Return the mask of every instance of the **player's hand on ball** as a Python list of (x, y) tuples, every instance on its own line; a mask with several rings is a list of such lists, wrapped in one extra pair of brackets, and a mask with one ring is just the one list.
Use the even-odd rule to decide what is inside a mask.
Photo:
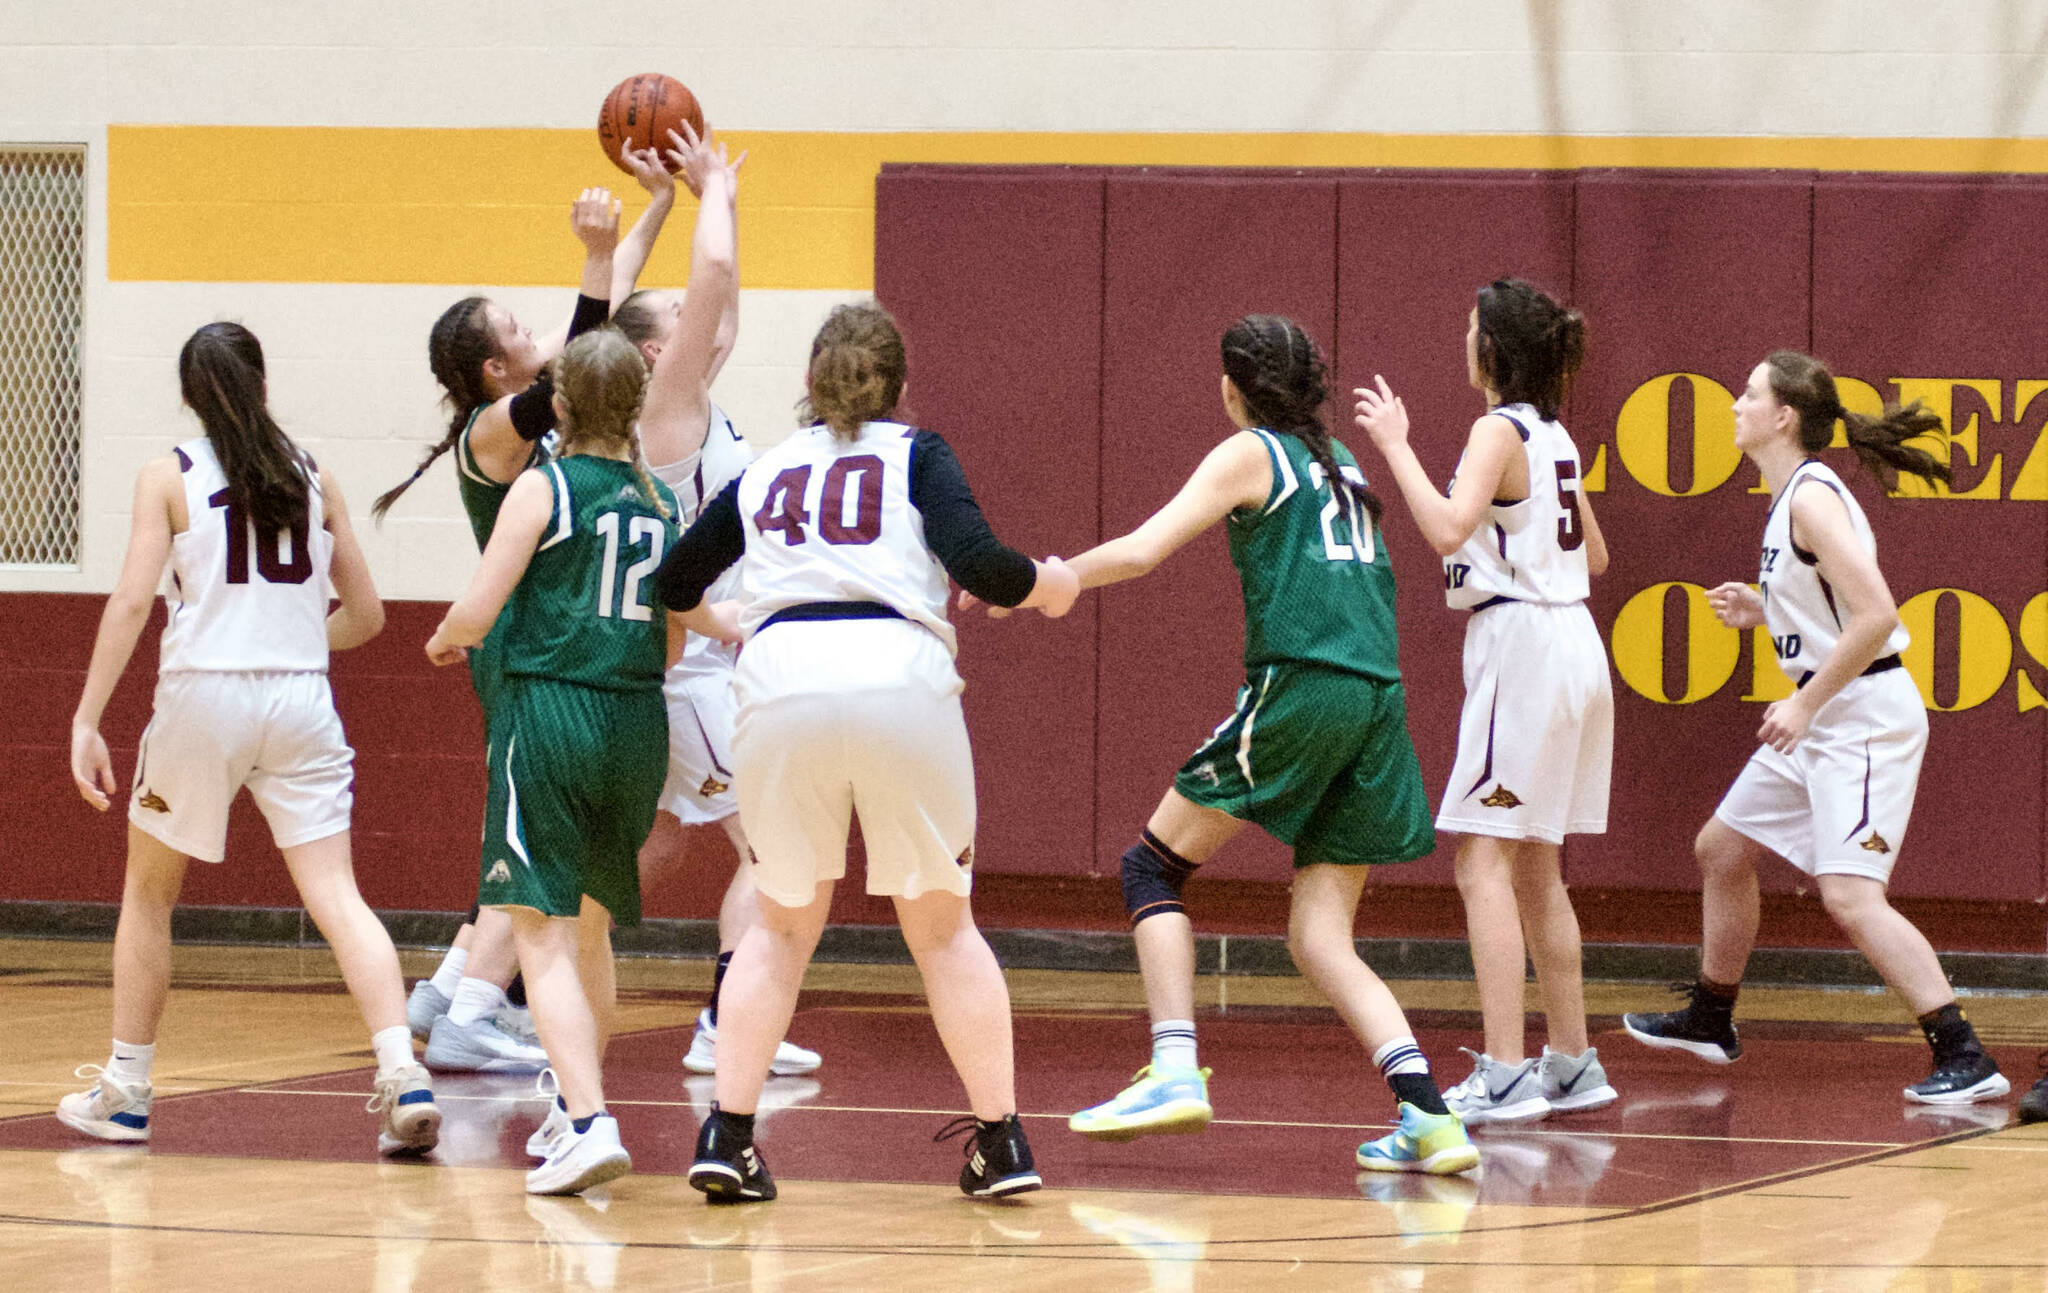
[(674, 177), (663, 164), (660, 149), (652, 147), (636, 151), (628, 145), (622, 145), (620, 156), (622, 164), (651, 196), (657, 199), (666, 196), (672, 199), (675, 186)]
[(1768, 707), (1758, 734), (1759, 741), (1784, 754), (1790, 754), (1806, 733), (1812, 720), (1812, 715), (1799, 695), (1775, 702)]
[(1394, 395), (1383, 377), (1375, 374), (1375, 388), (1354, 388), (1356, 400), (1354, 421), (1382, 452), (1405, 443), (1409, 432), (1409, 421), (1404, 402)]
[(622, 204), (605, 188), (584, 189), (572, 207), (572, 227), (577, 238), (592, 253), (610, 252), (616, 248), (619, 238), (619, 221)]
[(1744, 582), (1728, 582), (1707, 591), (1705, 595), (1711, 608), (1723, 625), (1736, 629), (1754, 628), (1764, 623), (1764, 606), (1760, 594)]
[(75, 721), (72, 728), (70, 758), (72, 775), (77, 788), (86, 802), (98, 810), (106, 811), (117, 788), (108, 749), (98, 729)]

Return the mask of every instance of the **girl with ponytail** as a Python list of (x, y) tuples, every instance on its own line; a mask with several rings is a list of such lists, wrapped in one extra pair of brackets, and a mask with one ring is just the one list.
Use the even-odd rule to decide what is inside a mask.
[[(1408, 444), (1407, 410), (1380, 377), (1374, 389), (1357, 389), (1356, 420), (1384, 457), (1416, 523), (1443, 561), (1448, 605), (1468, 613), (1463, 654), (1465, 690), (1456, 759), (1436, 827), (1463, 836), (1455, 859), (1482, 1013), (1485, 1050), (1446, 1100), (1467, 1124), (1522, 1121), (1604, 1105), (1618, 1098), (1587, 1038), (1579, 926), (1560, 872), (1564, 836), (1605, 832), (1612, 756), (1613, 703), (1604, 643), (1583, 599), (1609, 559), (1590, 501), (1580, 489), (1580, 453), (1558, 414), (1584, 354), (1583, 318), (1526, 281), (1504, 278), (1479, 289), (1466, 334), (1467, 382), (1485, 397), (1487, 411), (1473, 423), (1448, 493), (1439, 493)], [(1534, 964), (1549, 1037), (1540, 1057), (1525, 1057), (1525, 963)]]
[(530, 1149), (545, 1160), (526, 1177), (535, 1194), (573, 1194), (631, 1170), (616, 1123), (605, 1110), (600, 1066), (616, 1001), (610, 928), (640, 923), (637, 852), (650, 827), (667, 768), (667, 718), (662, 691), (664, 671), (680, 650), (683, 631), (655, 608), (652, 571), (677, 537), (677, 499), (641, 462), (636, 428), (649, 377), (639, 351), (615, 329), (603, 328), (574, 339), (552, 366), (551, 401), (561, 429), (558, 456), (521, 474), (508, 491), (475, 575), (426, 646), (435, 665), (454, 664), (487, 640), (495, 641), (502, 678), (489, 710), (489, 773), (479, 903), (508, 920), (539, 1036), (560, 1091)]
[(1777, 351), (1755, 367), (1735, 405), (1735, 443), (1760, 470), (1773, 495), (1764, 528), (1758, 586), (1727, 582), (1706, 595), (1723, 624), (1741, 631), (1767, 625), (1781, 667), (1797, 684), (1792, 695), (1766, 708), (1754, 753), (1695, 840), (1695, 854), (1702, 871), (1703, 943), (1699, 978), (1679, 1011), (1624, 1015), (1626, 1031), (1648, 1045), (1690, 1052), (1714, 1063), (1729, 1063), (1742, 1053), (1731, 1015), (1759, 924), (1758, 860), (1774, 853), (1811, 877), (1828, 912), (1917, 1017), (1932, 1052), (1932, 1073), (1901, 1091), (1909, 1102), (1951, 1106), (1998, 1099), (2011, 1088), (1963, 1015), (1928, 938), (1888, 903), (1887, 888), (1908, 824), (1929, 728), (1919, 689), (1900, 664), (1909, 639), (1878, 563), (1872, 529), (1859, 503), (1820, 458), (1840, 420), (1861, 463), (1889, 486), (1900, 472), (1948, 483), (1948, 466), (1908, 441), (1943, 429), (1941, 420), (1918, 404), (1886, 407), (1876, 418), (1846, 411), (1827, 366), (1802, 352)]
[(151, 1064), (170, 981), (171, 918), (190, 860), (223, 861), (230, 803), (245, 786), (266, 818), (303, 903), (331, 947), (372, 1036), (380, 1154), (419, 1154), (435, 1147), (440, 1119), (426, 1075), (413, 1059), (398, 961), (389, 935), (356, 888), (351, 855), (352, 761), (326, 677), (330, 652), (360, 645), (382, 630), (383, 610), (336, 482), (289, 439), (267, 409), (265, 363), (258, 338), (236, 323), (213, 323), (196, 331), (179, 353), (180, 390), (205, 432), (144, 466), (136, 484), (130, 541), (116, 587), (107, 601), (71, 734), (71, 769), (77, 789), (93, 808), (106, 812), (118, 788), (99, 718), (132, 653), (167, 565), (171, 574), (153, 715), (142, 738), (130, 798), (126, 876), (113, 956), (113, 1045), (106, 1066), (80, 1069), (95, 1085), (61, 1099), (56, 1116), (74, 1130), (109, 1141), (142, 1142), (150, 1139)]
[(1377, 524), (1381, 508), (1348, 450), (1332, 438), (1320, 412), (1327, 398), (1326, 367), (1311, 338), (1292, 318), (1249, 314), (1226, 329), (1220, 344), (1222, 406), (1237, 431), (1212, 450), (1178, 494), (1139, 528), (1072, 559), (1083, 589), (1139, 577), (1217, 521), (1225, 523), (1244, 598), (1246, 682), (1234, 711), (1182, 767), (1137, 841), (1120, 859), (1123, 888), (1152, 1016), (1152, 1058), (1135, 1084), (1107, 1102), (1072, 1115), (1069, 1127), (1091, 1138), (1119, 1141), (1150, 1132), (1197, 1131), (1211, 1120), (1206, 1070), (1198, 1067), (1193, 1018), (1194, 944), (1181, 890), (1194, 871), (1250, 822), (1294, 848), (1295, 869), (1288, 941), (1298, 967), (1334, 1004), (1394, 1093), (1399, 1132), (1359, 1147), (1354, 1160), (1364, 1169), (1457, 1173), (1477, 1166), (1478, 1154), (1443, 1100), (1397, 1001), (1357, 954), (1350, 933), (1368, 866), (1424, 857), (1434, 846), (1417, 759), (1407, 729), (1395, 631), (1393, 578)]

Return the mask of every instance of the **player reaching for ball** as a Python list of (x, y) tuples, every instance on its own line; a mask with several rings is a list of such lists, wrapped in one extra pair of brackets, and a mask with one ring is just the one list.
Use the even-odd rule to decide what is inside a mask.
[[(708, 391), (732, 351), (738, 330), (737, 181), (742, 157), (728, 161), (723, 146), (697, 139), (686, 124), (674, 143), (685, 162), (682, 177), (700, 200), (687, 293), (641, 290), (619, 306), (613, 323), (641, 348), (653, 371), (640, 425), (644, 448), (653, 474), (677, 491), (686, 525), (753, 460), (755, 453)], [(670, 713), (670, 763), (659, 814), (641, 854), (642, 885), (652, 888), (682, 851), (684, 827), (716, 824), (733, 844), (737, 864), (722, 899), (718, 919), (718, 953), (710, 999), (700, 1012), (684, 1065), (695, 1073), (714, 1073), (721, 987), (739, 938), (761, 919), (733, 785), (734, 647), (694, 633), (664, 684)], [(771, 1072), (783, 1076), (810, 1073), (821, 1065), (819, 1054), (784, 1041), (778, 1047)], [(724, 600), (736, 590), (737, 571), (733, 569), (707, 593), (712, 601)]]
[[(105, 1140), (140, 1142), (150, 1139), (151, 1066), (171, 976), (171, 916), (190, 860), (223, 861), (231, 801), (245, 786), (265, 816), (303, 903), (332, 951), (369, 1028), (377, 1069), (372, 1110), (380, 1112), (379, 1153), (417, 1155), (436, 1146), (440, 1117), (424, 1070), (414, 1062), (397, 956), (389, 935), (360, 895), (353, 872), (350, 834), (353, 758), (334, 707), (327, 671), (330, 652), (363, 644), (382, 630), (384, 612), (337, 486), (280, 428), (266, 407), (266, 367), (258, 338), (236, 323), (212, 323), (192, 334), (178, 356), (181, 393), (206, 433), (145, 465), (136, 482), (128, 553), (98, 630), (85, 687), (72, 723), (71, 768), (79, 792), (103, 811), (117, 787), (98, 720), (133, 651), (167, 565), (171, 574), (153, 715), (142, 737), (130, 801), (126, 877), (113, 955), (114, 1043), (107, 1065), (78, 1071), (97, 1079), (91, 1090), (63, 1097), (56, 1116), (68, 1126)], [(340, 608), (329, 612), (330, 581)]]
[(1759, 923), (1758, 859), (1770, 852), (1812, 877), (1828, 913), (1917, 1017), (1932, 1052), (1933, 1071), (1902, 1090), (1910, 1102), (1951, 1106), (2001, 1098), (2011, 1087), (1980, 1043), (1926, 937), (1887, 902), (1887, 885), (1907, 830), (1929, 725), (1918, 687), (1900, 665), (1909, 637), (1875, 557), (1875, 539), (1865, 514), (1838, 476), (1819, 460), (1839, 420), (1861, 463), (1889, 488), (1900, 473), (1949, 483), (1950, 467), (1908, 441), (1942, 431), (1941, 419), (1916, 403), (1871, 417), (1844, 409), (1831, 371), (1809, 355), (1779, 350), (1755, 367), (1735, 405), (1735, 444), (1759, 468), (1773, 495), (1764, 526), (1758, 589), (1730, 582), (1709, 591), (1708, 600), (1723, 623), (1741, 631), (1767, 625), (1781, 668), (1798, 683), (1795, 693), (1767, 707), (1756, 750), (1695, 840), (1702, 875), (1703, 941), (1699, 979), (1680, 1011), (1623, 1016), (1628, 1034), (1651, 1046), (1687, 1051), (1717, 1065), (1731, 1063), (1742, 1053), (1731, 1015)]
[(479, 568), (426, 647), (435, 664), (451, 664), (490, 638), (497, 624), (499, 691), (491, 706), (489, 785), (478, 902), (508, 915), (539, 1034), (560, 1087), (542, 1162), (526, 1176), (529, 1193), (573, 1194), (631, 1170), (615, 1121), (605, 1110), (601, 1066), (616, 994), (609, 928), (639, 923), (638, 849), (651, 823), (666, 761), (666, 718), (660, 682), (682, 632), (655, 610), (651, 575), (676, 535), (674, 493), (647, 475), (634, 431), (648, 375), (637, 349), (608, 327), (577, 338), (554, 364), (552, 401), (561, 419), (560, 455), (521, 473), (504, 498)]
[[(479, 549), (484, 546), (511, 483), (526, 466), (547, 460), (555, 418), (545, 366), (569, 340), (605, 322), (611, 302), (629, 295), (674, 202), (674, 181), (654, 152), (628, 153), (622, 158), (649, 193), (649, 204), (625, 239), (618, 238), (618, 207), (605, 189), (586, 190), (572, 206), (572, 227), (586, 250), (580, 293), (573, 314), (550, 335), (536, 340), (500, 303), (481, 297), (468, 297), (447, 308), (432, 327), (429, 362), (452, 413), (447, 432), (406, 480), (377, 499), (371, 511), (378, 520), (441, 455), (455, 453), (459, 493)], [(416, 984), (407, 1008), (410, 1025), (428, 1042), (425, 1059), (435, 1069), (509, 1071), (539, 1069), (545, 1060), (522, 1004), (507, 1002), (508, 985), (518, 994), (509, 922), (500, 913), (478, 911), (460, 933), (435, 975)], [(470, 655), (470, 674), (487, 723), (498, 685), (498, 651), (494, 640)]]
[[(709, 503), (660, 570), (661, 598), (697, 633), (748, 641), (736, 671), (735, 785), (759, 894), (760, 921), (744, 930), (726, 978), (716, 1066), (716, 1099), (701, 1129), (689, 1183), (716, 1199), (745, 1202), (773, 1199), (776, 1187), (752, 1139), (757, 1105), (845, 866), (850, 818), (858, 813), (867, 857), (866, 892), (890, 897), (927, 992), (935, 1025), (967, 1092), (973, 1115), (942, 1131), (970, 1136), (959, 1188), (985, 1198), (1038, 1189), (1041, 1183), (1016, 1108), (1010, 1002), (1001, 970), (971, 915), (975, 790), (947, 608), (948, 576), (991, 603), (1065, 614), (1079, 588), (1058, 561), (1037, 564), (994, 538), (946, 441), (892, 420), (906, 378), (905, 346), (892, 318), (875, 304), (838, 306), (815, 337), (807, 370), (806, 426), (757, 459)], [(731, 603), (706, 603), (705, 593), (737, 562), (746, 610), (735, 626)]]
[(1175, 497), (1135, 531), (1079, 555), (1070, 564), (1085, 588), (1140, 577), (1216, 522), (1225, 521), (1244, 596), (1246, 681), (1233, 712), (1183, 766), (1138, 840), (1122, 857), (1121, 874), (1152, 1020), (1153, 1057), (1125, 1092), (1072, 1116), (1069, 1127), (1093, 1139), (1126, 1140), (1148, 1132), (1198, 1131), (1211, 1121), (1205, 1070), (1198, 1066), (1194, 1022), (1194, 939), (1181, 894), (1189, 876), (1250, 822), (1295, 850), (1288, 947), (1301, 971), (1326, 995), (1371, 1056), (1399, 1104), (1397, 1131), (1356, 1150), (1361, 1168), (1450, 1174), (1476, 1167), (1479, 1157), (1458, 1119), (1447, 1110), (1399, 1004), (1354, 949), (1352, 925), (1369, 865), (1422, 858), (1434, 847), (1419, 764), (1408, 734), (1397, 660), (1393, 578), (1376, 523), (1380, 507), (1347, 449), (1331, 438), (1319, 412), (1327, 397), (1324, 364), (1309, 336), (1290, 318), (1249, 314), (1222, 334), (1221, 402), (1239, 431), (1212, 450)]
[[(1446, 1102), (1466, 1123), (1522, 1121), (1607, 1105), (1618, 1097), (1587, 1037), (1579, 926), (1561, 875), (1563, 836), (1605, 832), (1613, 742), (1613, 703), (1604, 644), (1583, 599), (1609, 561), (1604, 538), (1580, 486), (1580, 454), (1557, 416), (1585, 348), (1583, 319), (1525, 281), (1507, 278), (1479, 289), (1465, 345), (1468, 382), (1486, 397), (1488, 411), (1473, 424), (1447, 495), (1438, 493), (1408, 444), (1408, 413), (1383, 382), (1357, 392), (1357, 422), (1383, 454), (1418, 526), (1444, 561), (1446, 597), (1451, 608), (1468, 611), (1464, 649), (1465, 692), (1456, 758), (1436, 827), (1463, 836), (1455, 862), (1481, 1006), (1485, 1048), (1466, 1079), (1446, 1092)], [(1525, 1058), (1525, 969), (1534, 963), (1550, 1039), (1539, 1058)]]

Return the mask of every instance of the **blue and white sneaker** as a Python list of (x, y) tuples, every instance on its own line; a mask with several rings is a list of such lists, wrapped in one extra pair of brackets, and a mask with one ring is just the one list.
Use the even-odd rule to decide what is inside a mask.
[(450, 1013), (434, 1021), (423, 1057), (426, 1066), (433, 1071), (510, 1072), (537, 1072), (547, 1067), (545, 1050), (521, 1037), (516, 1022), (503, 1010), (466, 1024), (457, 1024)]
[(1181, 1134), (1199, 1132), (1209, 1124), (1214, 1113), (1207, 1097), (1206, 1081), (1212, 1070), (1187, 1068), (1159, 1068), (1149, 1063), (1136, 1074), (1134, 1083), (1108, 1102), (1078, 1112), (1069, 1118), (1070, 1129), (1091, 1139), (1123, 1143), (1144, 1134)]
[(62, 1123), (90, 1136), (109, 1141), (132, 1143), (146, 1142), (149, 1138), (149, 1116), (152, 1100), (152, 1089), (149, 1083), (124, 1083), (97, 1065), (85, 1065), (75, 1070), (75, 1077), (97, 1079), (90, 1090), (65, 1095), (59, 1103), (55, 1114)]
[(571, 1123), (561, 1098), (559, 1084), (553, 1068), (546, 1068), (536, 1078), (536, 1093), (548, 1099), (548, 1109), (543, 1121), (526, 1143), (525, 1150), (529, 1157), (543, 1160), (548, 1157), (554, 1142), (561, 1134), (571, 1129)]
[(1399, 1105), (1400, 1121), (1396, 1130), (1387, 1136), (1359, 1147), (1354, 1158), (1358, 1167), (1371, 1171), (1394, 1172), (1420, 1172), (1436, 1175), (1450, 1175), (1471, 1170), (1479, 1165), (1479, 1154), (1456, 1114), (1433, 1115), (1405, 1102)]
[(369, 1111), (381, 1114), (377, 1149), (381, 1155), (392, 1156), (426, 1154), (438, 1144), (441, 1114), (434, 1100), (427, 1071), (415, 1063), (380, 1074), (375, 1079), (375, 1093), (366, 1106)]
[(413, 1036), (422, 1041), (429, 1041), (435, 1021), (446, 1015), (451, 1005), (451, 998), (441, 992), (428, 977), (417, 981), (408, 998), (406, 1012), (408, 1026)]
[(1618, 1097), (1598, 1059), (1596, 1048), (1590, 1047), (1577, 1057), (1553, 1050), (1546, 1045), (1538, 1063), (1538, 1074), (1543, 1097), (1552, 1112), (1575, 1112), (1601, 1107), (1613, 1103)]

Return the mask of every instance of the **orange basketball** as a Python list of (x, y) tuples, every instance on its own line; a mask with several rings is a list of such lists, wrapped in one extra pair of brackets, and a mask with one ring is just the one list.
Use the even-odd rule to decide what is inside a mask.
[(619, 157), (624, 146), (638, 150), (653, 146), (666, 151), (671, 147), (667, 132), (674, 130), (681, 136), (681, 124), (686, 121), (701, 138), (705, 127), (702, 110), (694, 94), (677, 79), (656, 73), (634, 75), (619, 83), (606, 97), (599, 116), (598, 135), (606, 157), (622, 171), (628, 170)]

